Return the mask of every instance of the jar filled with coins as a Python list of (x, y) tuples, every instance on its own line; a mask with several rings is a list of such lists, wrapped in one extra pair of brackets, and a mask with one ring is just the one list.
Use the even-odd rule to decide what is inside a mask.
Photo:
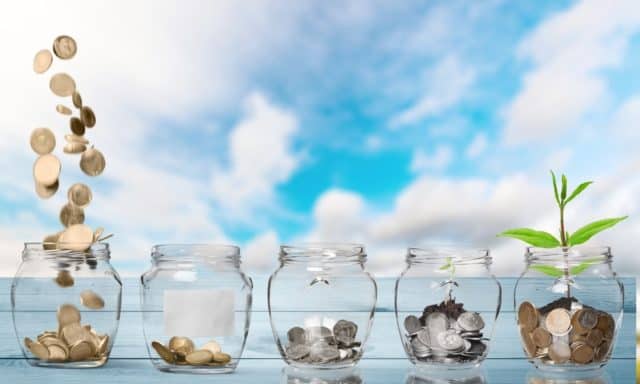
[[(94, 243), (88, 248), (58, 242), (54, 248), (51, 243), (26, 243), (22, 255), (22, 260), (13, 282), (11, 292), (14, 327), (24, 355), (32, 365), (46, 367), (92, 368), (104, 365), (108, 360), (116, 334), (120, 317), (122, 283), (118, 275), (109, 262), (110, 256), (109, 246), (105, 243)], [(71, 250), (85, 248), (82, 251)]]
[(237, 366), (244, 349), (249, 330), (252, 300), (253, 282), (241, 269), (240, 249), (236, 246), (218, 245), (174, 245), (154, 245), (151, 255), (152, 267), (141, 276), (141, 299), (144, 333), (149, 356), (155, 367), (163, 371), (193, 373), (232, 373)]
[(466, 369), (477, 367), (487, 357), (494, 328), (501, 306), (501, 285), (494, 277), (490, 268), (492, 261), (488, 250), (460, 249), (449, 247), (439, 247), (427, 249), (409, 248), (406, 258), (406, 267), (396, 282), (395, 295), (395, 311), (398, 329), (403, 346), (411, 362), (417, 365), (447, 369)]
[(614, 347), (616, 335), (622, 321), (623, 312), (624, 290), (612, 268), (612, 255), (609, 247), (583, 247), (551, 249), (526, 248), (526, 268), (515, 287), (515, 307), (519, 332), (525, 355), (538, 368), (548, 370), (570, 371), (599, 369), (607, 363)]
[(374, 279), (363, 269), (367, 258), (363, 245), (353, 244), (329, 244), (322, 243), (300, 246), (281, 246), (279, 258), (280, 266), (270, 277), (268, 287), (269, 314), (274, 337), (279, 351), (285, 362), (295, 367), (308, 368), (342, 368), (354, 366), (361, 358), (372, 325), (377, 296), (377, 287)]

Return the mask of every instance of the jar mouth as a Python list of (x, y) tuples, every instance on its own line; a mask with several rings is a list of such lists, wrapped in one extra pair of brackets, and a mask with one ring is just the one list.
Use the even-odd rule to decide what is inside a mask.
[(607, 246), (575, 246), (573, 247), (562, 247), (550, 248), (526, 247), (525, 257), (528, 263), (540, 263), (557, 261), (570, 262), (609, 262), (612, 258), (611, 247)]
[[(110, 260), (110, 248), (108, 243), (102, 242), (93, 243), (89, 248), (84, 251), (75, 251), (67, 248), (77, 248), (78, 245), (83, 245), (85, 244), (58, 242), (59, 243), (39, 242), (25, 242), (22, 254), (23, 260), (39, 259), (60, 261), (65, 260), (82, 260), (89, 258), (100, 260)], [(55, 249), (47, 249), (50, 247), (58, 247)]]
[(185, 261), (207, 261), (224, 260), (240, 262), (240, 248), (234, 245), (218, 244), (160, 244), (152, 246), (151, 256), (154, 261), (174, 261), (178, 262)]
[(480, 264), (489, 265), (493, 262), (488, 249), (476, 248), (461, 248), (445, 246), (441, 247), (418, 248), (414, 247), (408, 248), (406, 258), (406, 262), (410, 264), (418, 263), (431, 264), (442, 264), (449, 261), (455, 265), (463, 265)]
[(298, 245), (281, 245), (279, 257), (280, 261), (298, 261), (302, 262), (311, 260), (318, 261), (333, 261), (337, 262), (344, 261), (355, 261), (362, 262), (366, 261), (367, 256), (365, 250), (365, 245), (354, 243), (315, 242), (309, 243), (302, 243)]

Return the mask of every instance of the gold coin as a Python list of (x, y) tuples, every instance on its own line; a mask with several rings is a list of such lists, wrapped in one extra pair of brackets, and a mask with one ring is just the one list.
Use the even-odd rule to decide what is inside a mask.
[(49, 85), (52, 92), (56, 95), (62, 97), (67, 97), (72, 95), (76, 88), (76, 84), (72, 77), (65, 73), (58, 73), (53, 75), (50, 81)]
[(55, 279), (54, 280), (59, 287), (65, 288), (70, 287), (74, 285), (74, 280), (70, 272), (66, 270), (62, 270), (60, 271), (59, 271)]
[(71, 115), (72, 113), (71, 109), (63, 105), (59, 104), (57, 105), (56, 106), (56, 111), (61, 114), (66, 115)]
[(27, 349), (30, 349), (31, 345), (33, 342), (30, 338), (26, 337), (24, 339), (24, 344)]
[(56, 143), (55, 137), (52, 131), (47, 128), (37, 128), (32, 131), (30, 139), (30, 143), (31, 147), (37, 154), (42, 155), (48, 154), (52, 152), (55, 147)]
[(86, 341), (79, 341), (71, 346), (70, 350), (69, 357), (71, 361), (81, 361), (86, 360), (94, 355), (95, 351), (90, 343)]
[(95, 230), (94, 235), (94, 242), (98, 242), (96, 241), (100, 240), (100, 237), (103, 233), (105, 228), (99, 227)]
[(85, 215), (83, 209), (74, 205), (75, 204), (68, 203), (63, 206), (60, 212), (59, 217), (61, 223), (66, 227), (77, 224), (83, 224), (85, 219)]
[(151, 344), (154, 349), (162, 359), (166, 362), (170, 364), (174, 364), (176, 361), (175, 355), (170, 349), (166, 347), (162, 344), (154, 340)]
[(594, 351), (592, 347), (588, 345), (584, 344), (580, 344), (573, 348), (571, 354), (571, 359), (575, 362), (579, 364), (586, 364), (592, 361), (594, 357)]
[[(607, 339), (611, 338), (614, 332), (615, 326), (615, 322), (613, 317), (609, 313), (605, 312), (601, 312), (598, 316), (598, 320), (596, 326), (597, 328), (601, 330)], [(607, 336), (611, 335), (611, 337)]]
[(556, 341), (550, 345), (548, 354), (551, 359), (556, 363), (560, 364), (565, 363), (571, 358), (571, 349), (568, 344), (560, 341)]
[(538, 325), (538, 311), (532, 303), (525, 301), (519, 306), (518, 313), (518, 322), (520, 326), (529, 332), (533, 331)]
[(38, 342), (32, 342), (30, 345), (29, 349), (34, 356), (41, 360), (47, 360), (49, 357), (49, 352), (47, 347), (42, 344)]
[(63, 347), (59, 345), (55, 344), (54, 344), (47, 347), (49, 355), (48, 361), (58, 362), (62, 362), (66, 360), (68, 356)]
[(201, 349), (210, 351), (213, 354), (220, 352), (221, 352), (221, 348), (219, 344), (214, 340), (212, 340), (203, 345)]
[(52, 63), (53, 57), (50, 51), (46, 49), (44, 49), (37, 52), (34, 58), (33, 67), (34, 72), (41, 74), (47, 71), (50, 67)]
[(72, 95), (72, 102), (75, 107), (79, 109), (83, 108), (82, 107), (82, 98), (78, 91), (76, 89)]
[(172, 337), (169, 342), (169, 348), (179, 356), (184, 357), (195, 350), (195, 346), (192, 340), (186, 337)]
[(96, 118), (94, 113), (90, 107), (86, 106), (82, 107), (82, 108), (80, 113), (82, 121), (87, 128), (91, 128), (95, 126), (96, 122)]
[(58, 158), (51, 154), (46, 154), (39, 157), (35, 162), (33, 168), (33, 173), (36, 183), (45, 186), (52, 186), (58, 182), (58, 178), (61, 170), (61, 164)]
[(63, 327), (72, 324), (79, 324), (81, 320), (81, 314), (75, 306), (71, 304), (63, 304), (58, 308), (57, 315), (57, 319), (59, 324)]
[(62, 327), (61, 336), (64, 341), (69, 345), (73, 345), (81, 341), (88, 341), (87, 332), (79, 323), (71, 323)]
[(101, 337), (99, 342), (98, 345), (98, 351), (97, 353), (102, 356), (103, 354), (104, 356), (107, 352), (109, 341), (109, 336), (107, 335), (105, 335)]
[(594, 358), (595, 361), (603, 361), (607, 359), (609, 355), (610, 351), (611, 345), (610, 341), (604, 341), (596, 350)]
[(98, 294), (91, 290), (85, 290), (80, 293), (81, 304), (86, 307), (91, 309), (95, 309), (95, 310), (104, 308), (105, 303), (103, 299)]
[(538, 327), (533, 331), (532, 336), (533, 341), (536, 346), (540, 348), (545, 348), (549, 346), (551, 344), (552, 340), (552, 336), (549, 332), (542, 328)]
[(58, 241), (58, 248), (81, 252), (86, 251), (90, 247), (93, 242), (93, 230), (84, 224), (75, 224), (70, 226), (65, 230), (61, 234)]
[(571, 317), (570, 313), (566, 310), (562, 308), (556, 308), (547, 314), (545, 322), (546, 328), (549, 332), (555, 336), (561, 336), (566, 334), (571, 328)]
[(77, 45), (74, 39), (69, 36), (61, 35), (54, 40), (53, 47), (53, 51), (57, 57), (61, 59), (66, 60), (70, 59), (74, 57), (77, 51)]
[(187, 354), (185, 358), (186, 362), (192, 365), (204, 365), (208, 363), (213, 359), (214, 355), (210, 351), (206, 350), (198, 350)]
[(229, 362), (231, 360), (231, 356), (230, 355), (223, 352), (218, 352), (213, 354), (213, 361), (219, 363), (225, 364)]
[(87, 148), (85, 144), (77, 143), (67, 143), (63, 148), (64, 153), (71, 154), (79, 154), (84, 152)]
[(65, 140), (69, 143), (77, 143), (86, 145), (89, 144), (89, 140), (88, 140), (82, 136), (80, 136), (72, 134), (66, 134), (65, 136)]
[(104, 170), (106, 164), (105, 159), (102, 153), (98, 150), (94, 148), (89, 148), (82, 154), (80, 162), (80, 168), (86, 175), (91, 176), (97, 176), (101, 174)]
[(35, 189), (38, 196), (43, 199), (47, 199), (53, 196), (57, 191), (59, 187), (59, 183), (57, 179), (56, 181), (53, 185), (49, 186), (47, 186), (40, 184), (36, 182), (35, 185)]
[(69, 188), (68, 193), (68, 198), (69, 202), (78, 207), (83, 208), (89, 205), (92, 199), (92, 193), (90, 188), (86, 184), (80, 183), (75, 183)]
[(597, 329), (593, 329), (587, 334), (586, 339), (586, 343), (592, 347), (596, 347), (600, 345), (604, 339), (604, 335), (602, 331), (596, 328)]
[(580, 309), (574, 313), (571, 320), (572, 330), (573, 333), (577, 335), (584, 335), (584, 334), (588, 333), (589, 329), (585, 327), (583, 327), (579, 319), (582, 314), (584, 310), (585, 309)]
[(71, 117), (69, 122), (72, 133), (79, 136), (83, 136), (85, 132), (85, 126), (81, 119), (77, 117)]
[(537, 348), (533, 340), (531, 335), (525, 328), (521, 328), (520, 331), (522, 342), (527, 357), (532, 358), (536, 355)]

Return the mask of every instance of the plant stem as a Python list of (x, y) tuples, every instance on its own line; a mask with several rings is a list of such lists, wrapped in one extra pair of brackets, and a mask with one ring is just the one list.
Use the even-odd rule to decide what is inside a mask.
[(568, 247), (568, 240), (566, 234), (564, 219), (564, 206), (562, 203), (560, 206), (560, 235), (563, 251), (563, 256), (565, 265), (564, 272), (565, 282), (567, 285), (567, 298), (571, 298), (571, 287), (569, 281), (570, 281), (569, 276), (569, 265), (568, 254), (566, 251)]

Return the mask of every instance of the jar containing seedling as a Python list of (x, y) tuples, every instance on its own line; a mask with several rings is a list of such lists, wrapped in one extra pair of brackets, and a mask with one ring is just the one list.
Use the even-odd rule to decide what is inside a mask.
[(300, 246), (282, 246), (279, 258), (280, 266), (270, 277), (268, 287), (268, 306), (272, 330), (277, 347), (284, 361), (292, 366), (306, 368), (343, 368), (353, 366), (360, 360), (372, 325), (377, 296), (377, 285), (364, 268), (367, 257), (363, 245), (319, 243)]
[(244, 349), (249, 330), (252, 299), (253, 281), (242, 271), (239, 247), (223, 245), (192, 245), (171, 244), (154, 246), (151, 255), (151, 268), (141, 276), (141, 302), (144, 334), (149, 355), (154, 366), (161, 371), (195, 373), (232, 373), (237, 366)]
[(24, 356), (31, 365), (44, 367), (87, 368), (99, 367), (107, 363), (116, 334), (120, 317), (122, 283), (117, 273), (110, 263), (110, 253), (108, 243), (99, 243), (78, 245), (59, 243), (26, 243), (22, 255), (22, 260), (12, 284), (11, 294), (13, 325)]
[(557, 186), (556, 176), (552, 173), (554, 195), (560, 211), (559, 238), (545, 231), (523, 228), (505, 231), (501, 235), (523, 240), (532, 246), (525, 250), (525, 269), (515, 285), (514, 304), (522, 347), (527, 358), (539, 369), (555, 371), (582, 371), (599, 369), (609, 361), (615, 342), (617, 333), (621, 326), (623, 313), (624, 289), (612, 267), (613, 258), (611, 248), (583, 245), (594, 235), (613, 226), (627, 217), (621, 217), (599, 220), (581, 227), (571, 233), (567, 228), (564, 212), (566, 205), (588, 187), (592, 182), (581, 183), (571, 194), (567, 194), (567, 179), (563, 174), (561, 188)]
[(473, 368), (478, 366), (487, 357), (495, 324), (501, 308), (502, 292), (500, 283), (496, 280), (491, 271), (492, 259), (488, 250), (477, 249), (458, 249), (451, 247), (435, 247), (430, 249), (410, 248), (407, 253), (405, 269), (397, 280), (395, 288), (395, 312), (400, 338), (410, 361), (417, 365), (448, 370)]

